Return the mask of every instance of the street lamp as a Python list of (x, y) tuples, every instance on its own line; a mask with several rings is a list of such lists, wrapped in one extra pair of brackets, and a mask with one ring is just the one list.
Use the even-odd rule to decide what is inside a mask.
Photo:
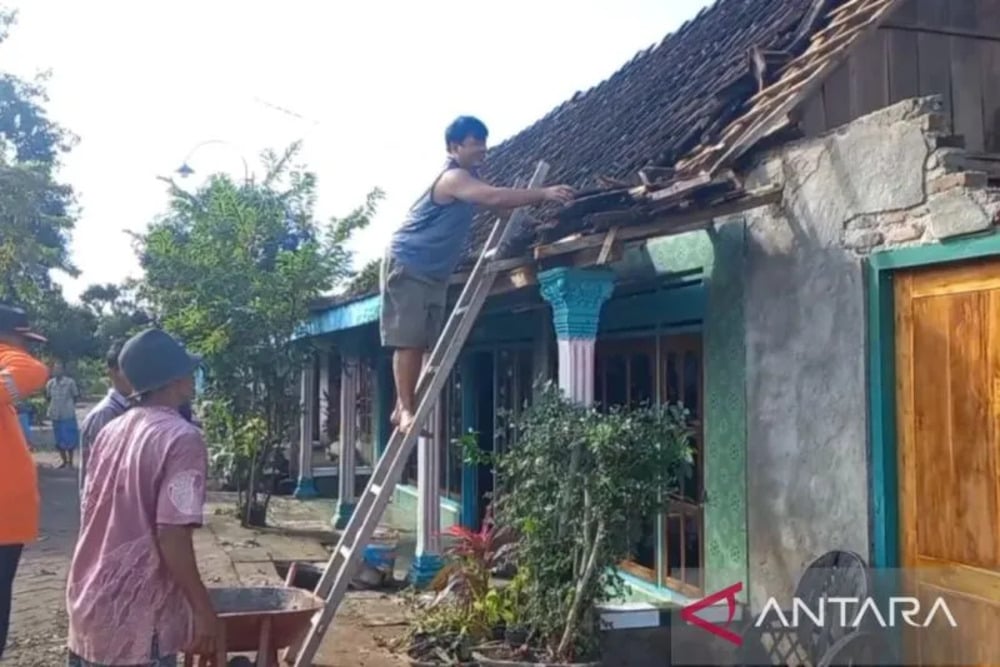
[(201, 142), (197, 144), (190, 150), (180, 166), (175, 171), (183, 178), (187, 178), (196, 172), (189, 164), (192, 155), (204, 146), (212, 144), (218, 144), (225, 145), (235, 150), (244, 167), (244, 183), (250, 183), (250, 171), (247, 162), (243, 156), (242, 151), (235, 145), (230, 142), (218, 139), (214, 139)]

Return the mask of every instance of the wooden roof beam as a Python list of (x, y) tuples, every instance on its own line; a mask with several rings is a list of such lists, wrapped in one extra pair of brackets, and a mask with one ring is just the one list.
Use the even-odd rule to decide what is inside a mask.
[[(672, 235), (705, 228), (711, 225), (715, 219), (781, 201), (782, 191), (781, 186), (771, 186), (750, 192), (743, 197), (681, 214), (665, 215), (656, 220), (643, 224), (619, 227), (615, 233), (617, 244), (659, 236)], [(569, 240), (536, 246), (533, 254), (536, 261), (572, 253), (579, 253), (588, 249), (597, 249), (598, 256), (609, 231), (579, 237)]]

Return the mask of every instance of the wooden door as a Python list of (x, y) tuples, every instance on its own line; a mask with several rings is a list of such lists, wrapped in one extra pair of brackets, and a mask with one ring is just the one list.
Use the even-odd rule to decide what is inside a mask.
[(932, 631), (918, 631), (906, 644), (913, 652), (906, 664), (1000, 664), (1000, 261), (988, 260), (895, 275), (895, 303), (900, 535), (901, 560), (910, 592), (920, 599), (923, 613), (941, 596), (958, 625), (952, 628), (945, 615), (935, 614)]

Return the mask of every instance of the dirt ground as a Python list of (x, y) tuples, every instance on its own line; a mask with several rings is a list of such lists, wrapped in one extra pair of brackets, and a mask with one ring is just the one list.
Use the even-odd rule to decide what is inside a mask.
[[(26, 549), (16, 577), (10, 637), (1, 665), (13, 667), (52, 667), (66, 665), (66, 642), (65, 581), (78, 531), (78, 496), (75, 471), (56, 469), (58, 458), (52, 451), (35, 451), (42, 497), (41, 539)], [(206, 512), (206, 527), (196, 532), (196, 550), (202, 574), (208, 586), (281, 585), (274, 562), (300, 560), (321, 563), (327, 559), (333, 535), (313, 530), (291, 535), (278, 530), (264, 532), (242, 528), (228, 509), (232, 501), (215, 493)], [(390, 652), (385, 645), (405, 632), (405, 609), (400, 594), (369, 591), (350, 592), (328, 633), (314, 662), (317, 667), (396, 667), (407, 664), (405, 659)], [(290, 521), (300, 527), (328, 525), (329, 510), (321, 503), (315, 505), (282, 499), (275, 508), (293, 515)]]
[(389, 642), (400, 637), (406, 630), (404, 609), (396, 595), (362, 592), (351, 594), (333, 623), (315, 661), (316, 667), (398, 667), (408, 664), (405, 657), (391, 653), (385, 646)]

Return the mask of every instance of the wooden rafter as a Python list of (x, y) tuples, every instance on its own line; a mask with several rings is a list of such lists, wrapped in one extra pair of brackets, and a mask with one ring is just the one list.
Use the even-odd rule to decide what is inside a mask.
[[(696, 210), (678, 214), (665, 215), (659, 219), (649, 223), (617, 228), (615, 241), (620, 242), (640, 240), (656, 236), (676, 234), (706, 228), (715, 219), (781, 201), (782, 189), (779, 185), (749, 192), (743, 197), (714, 206), (703, 207)], [(575, 239), (537, 246), (534, 250), (534, 260), (540, 260), (566, 254), (577, 253), (586, 249), (602, 248), (610, 231), (582, 236)]]
[(752, 148), (775, 127), (786, 121), (788, 114), (817, 88), (848, 56), (854, 45), (886, 20), (903, 0), (851, 0), (830, 11), (831, 24), (811, 37), (809, 47), (791, 62), (774, 82), (748, 100), (749, 111), (730, 125), (716, 145), (699, 147), (694, 153), (679, 161), (678, 168), (682, 171), (715, 174)]

